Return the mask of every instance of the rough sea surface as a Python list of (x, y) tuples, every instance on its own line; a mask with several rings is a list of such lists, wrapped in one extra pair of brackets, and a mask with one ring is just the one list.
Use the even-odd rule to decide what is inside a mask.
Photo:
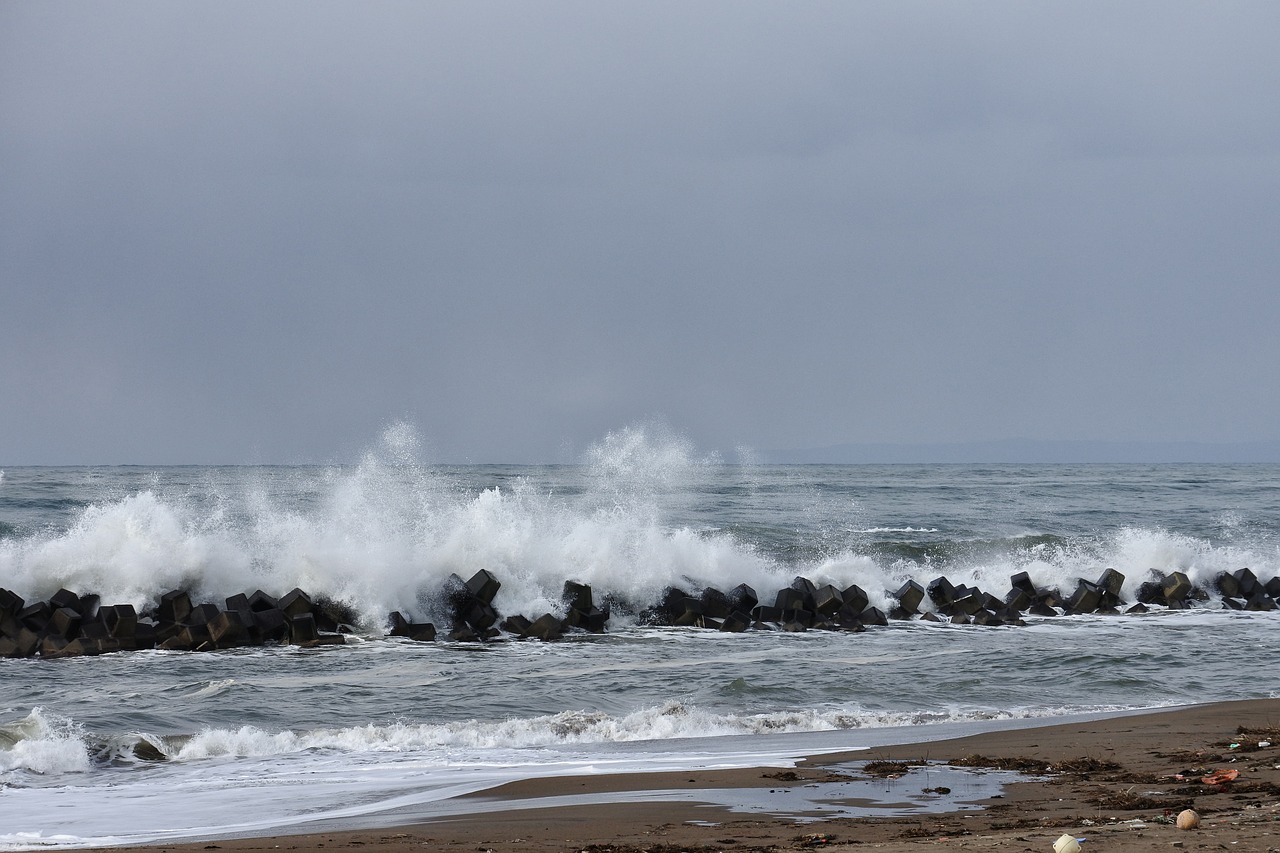
[[(1280, 695), (1279, 614), (1229, 612), (1212, 600), (1190, 611), (1029, 619), (1026, 627), (989, 628), (904, 622), (862, 633), (719, 632), (638, 626), (626, 613), (656, 602), (666, 587), (753, 585), (764, 599), (799, 575), (843, 587), (857, 582), (881, 608), (906, 579), (948, 578), (1003, 595), (1014, 572), (1027, 571), (1038, 586), (1070, 588), (1110, 567), (1124, 573), (1127, 600), (1152, 571), (1180, 571), (1207, 587), (1217, 573), (1248, 567), (1264, 580), (1280, 573), (1280, 467), (1261, 465), (1027, 465), (757, 466), (701, 458), (687, 445), (634, 428), (610, 434), (576, 466), (434, 466), (416, 462), (412, 436), (393, 429), (357, 465), (341, 467), (117, 467), (7, 468), (0, 477), (0, 584), (31, 600), (65, 587), (142, 608), (173, 587), (211, 601), (260, 588), (276, 595), (296, 586), (348, 602), (362, 615), (361, 633), (343, 648), (266, 647), (204, 654), (149, 651), (64, 660), (0, 660), (0, 849), (186, 838), (441, 813), (452, 796), (524, 776), (789, 763), (806, 754), (1062, 715)], [(616, 602), (606, 636), (573, 635), (562, 642), (416, 643), (382, 636), (389, 610), (440, 621), (439, 590), (450, 572), (467, 577), (483, 567), (503, 582), (494, 605), (505, 614), (557, 611), (564, 580), (583, 581)]]

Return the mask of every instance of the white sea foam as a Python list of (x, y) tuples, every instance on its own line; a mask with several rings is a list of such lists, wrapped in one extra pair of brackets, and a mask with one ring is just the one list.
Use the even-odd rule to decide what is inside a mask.
[(849, 707), (798, 710), (749, 715), (716, 713), (672, 702), (618, 716), (599, 712), (567, 711), (551, 715), (495, 721), (463, 720), (439, 724), (396, 723), (303, 731), (270, 731), (248, 725), (235, 728), (208, 728), (190, 737), (162, 738), (150, 735), (144, 737), (171, 762), (195, 762), (218, 758), (256, 758), (307, 753), (414, 753), (422, 760), (453, 763), (461, 751), (467, 754), (580, 744), (604, 744), (879, 728), (1051, 717), (1085, 710), (1099, 712), (1119, 710), (1119, 706), (1017, 709), (968, 709), (946, 708), (898, 712)]
[[(25, 597), (46, 598), (61, 586), (100, 593), (105, 601), (147, 606), (168, 589), (182, 587), (209, 601), (258, 587), (279, 594), (295, 586), (347, 602), (376, 630), (391, 610), (438, 620), (439, 592), (450, 572), (468, 577), (481, 569), (491, 569), (503, 583), (495, 604), (503, 614), (560, 612), (562, 583), (571, 578), (640, 608), (657, 602), (666, 586), (729, 588), (747, 582), (766, 598), (798, 574), (841, 587), (857, 582), (877, 606), (888, 607), (887, 593), (909, 578), (925, 583), (939, 574), (998, 593), (1007, 590), (1009, 575), (1026, 570), (1039, 586), (1072, 589), (1077, 577), (1094, 578), (1108, 565), (1126, 574), (1125, 595), (1131, 598), (1152, 569), (1185, 571), (1197, 584), (1209, 585), (1217, 572), (1251, 566), (1263, 578), (1280, 573), (1280, 548), (1264, 539), (1249, 545), (1216, 543), (1159, 528), (1128, 527), (1066, 542), (1010, 539), (1009, 547), (937, 561), (887, 558), (859, 541), (827, 542), (828, 533), (816, 533), (797, 562), (788, 562), (731, 533), (678, 522), (696, 491), (687, 487), (717, 461), (698, 457), (688, 442), (648, 426), (612, 432), (588, 452), (574, 487), (557, 494), (548, 483), (516, 478), (480, 491), (459, 490), (446, 472), (417, 463), (414, 431), (398, 424), (387, 430), (378, 446), (352, 468), (268, 470), (234, 488), (223, 482), (199, 494), (155, 487), (86, 508), (66, 531), (0, 540), (0, 577)], [(881, 532), (936, 534), (932, 525), (866, 527), (863, 536)]]
[(864, 534), (910, 533), (935, 533), (939, 532), (939, 528), (927, 527), (918, 527), (907, 526), (903, 527), (873, 527), (858, 531)]
[(6, 780), (18, 771), (44, 775), (87, 772), (92, 765), (82, 728), (70, 719), (35, 708), (23, 719), (0, 726), (0, 781)]

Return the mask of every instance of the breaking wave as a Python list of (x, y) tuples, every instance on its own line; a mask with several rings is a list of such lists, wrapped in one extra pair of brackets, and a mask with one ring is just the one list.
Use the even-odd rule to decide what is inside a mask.
[[(1039, 586), (1071, 588), (1077, 577), (1094, 578), (1107, 566), (1126, 574), (1125, 594), (1130, 597), (1153, 570), (1184, 572), (1204, 586), (1219, 572), (1250, 566), (1261, 578), (1280, 574), (1280, 547), (1270, 534), (1252, 537), (1237, 528), (1230, 539), (1212, 539), (1145, 523), (1083, 532), (1021, 530), (995, 537), (922, 518), (906, 524), (858, 524), (846, 500), (816, 497), (811, 506), (772, 511), (768, 491), (756, 495), (748, 518), (718, 518), (708, 506), (754, 493), (750, 467), (731, 477), (715, 458), (699, 458), (688, 442), (651, 427), (631, 427), (607, 434), (576, 467), (493, 473), (421, 464), (413, 430), (403, 424), (387, 429), (377, 446), (352, 467), (217, 470), (180, 486), (156, 484), (76, 509), (65, 529), (20, 535), (0, 526), (0, 578), (27, 598), (46, 598), (62, 586), (143, 608), (168, 589), (183, 588), (211, 601), (259, 588), (276, 595), (295, 587), (350, 604), (375, 633), (393, 609), (415, 618), (438, 618), (439, 592), (450, 572), (468, 577), (487, 568), (503, 583), (494, 606), (504, 613), (560, 612), (562, 584), (569, 579), (591, 584), (598, 595), (611, 595), (616, 620), (657, 601), (667, 586), (728, 588), (747, 582), (765, 598), (801, 573), (817, 583), (863, 586), (875, 606), (888, 606), (886, 593), (910, 578), (925, 583), (939, 575), (1001, 593), (1011, 574), (1026, 570)], [(774, 523), (780, 516), (809, 526)]]
[(397, 723), (302, 731), (272, 731), (249, 725), (232, 728), (207, 728), (197, 734), (163, 737), (142, 732), (99, 739), (71, 720), (36, 708), (23, 720), (0, 727), (0, 781), (18, 785), (20, 771), (38, 776), (89, 772), (95, 768), (155, 762), (188, 763), (221, 758), (256, 758), (299, 754), (390, 753), (419, 753), (427, 760), (452, 761), (459, 751), (495, 750), (746, 735), (777, 734), (1055, 717), (1070, 713), (1120, 711), (1120, 706), (1018, 709), (945, 709), (893, 712), (852, 707), (786, 711), (750, 715), (712, 713), (677, 701), (621, 715), (584, 711), (569, 711), (529, 718), (494, 721), (463, 720), (438, 724)]

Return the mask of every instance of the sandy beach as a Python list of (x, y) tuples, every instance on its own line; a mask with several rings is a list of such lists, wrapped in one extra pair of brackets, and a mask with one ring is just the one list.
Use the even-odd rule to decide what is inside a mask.
[[(1193, 849), (1280, 850), (1280, 700), (1257, 700), (1196, 706), (1093, 721), (987, 733), (959, 739), (882, 747), (857, 753), (821, 755), (790, 771), (770, 769), (556, 778), (514, 783), (473, 796), (478, 813), (425, 822), (408, 819), (402, 826), (159, 845), (141, 850), (192, 853), (196, 851), (304, 851), (348, 848), (403, 853), (423, 850), (500, 851), (762, 851), (873, 848), (892, 852), (934, 847), (1049, 851), (1063, 833), (1084, 839), (1087, 852)], [(925, 814), (898, 815), (894, 806), (868, 803), (869, 817), (810, 820), (734, 812), (699, 792), (738, 790), (744, 800), (781, 799), (801, 788), (871, 779), (869, 787), (895, 800), (919, 799), (921, 780), (942, 778), (942, 766), (949, 765), (1022, 771), (1028, 775), (983, 800)], [(1185, 808), (1194, 808), (1202, 818), (1198, 830), (1179, 830), (1172, 821)], [(627, 798), (644, 793), (644, 801), (563, 805), (566, 797)], [(1223, 770), (1237, 772), (1235, 779), (1217, 785), (1202, 779)], [(877, 762), (851, 774), (849, 762)]]

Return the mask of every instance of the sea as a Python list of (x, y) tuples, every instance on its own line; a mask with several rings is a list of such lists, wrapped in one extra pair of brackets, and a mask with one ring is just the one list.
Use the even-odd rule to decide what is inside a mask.
[[(1140, 709), (1280, 695), (1279, 613), (1233, 612), (1213, 598), (1187, 610), (1027, 619), (1024, 626), (985, 627), (902, 620), (863, 632), (720, 631), (647, 625), (636, 615), (673, 585), (692, 592), (750, 584), (765, 600), (800, 576), (842, 588), (857, 583), (883, 610), (903, 582), (941, 577), (1004, 595), (1015, 572), (1065, 591), (1111, 567), (1124, 574), (1127, 601), (1154, 572), (1180, 571), (1208, 589), (1219, 572), (1249, 568), (1264, 581), (1280, 573), (1280, 466), (1257, 464), (770, 465), (700, 453), (687, 442), (636, 428), (610, 433), (572, 465), (443, 465), (421, 460), (418, 442), (390, 429), (356, 463), (324, 466), (7, 467), (0, 476), (0, 585), (34, 601), (64, 588), (143, 608), (176, 587), (210, 602), (258, 588), (277, 595), (295, 587), (344, 602), (358, 613), (357, 630), (342, 647), (267, 646), (207, 653), (147, 651), (58, 660), (0, 659), (0, 849), (16, 850), (276, 834), (345, 826), (386, 826), (478, 809), (457, 799), (511, 780), (563, 775), (792, 765), (803, 756)], [(561, 612), (564, 581), (582, 582), (613, 603), (606, 634), (571, 634), (561, 641), (417, 642), (384, 634), (389, 611), (441, 621), (441, 589), (450, 573), (466, 578), (483, 568), (501, 580), (494, 604), (503, 615)]]

